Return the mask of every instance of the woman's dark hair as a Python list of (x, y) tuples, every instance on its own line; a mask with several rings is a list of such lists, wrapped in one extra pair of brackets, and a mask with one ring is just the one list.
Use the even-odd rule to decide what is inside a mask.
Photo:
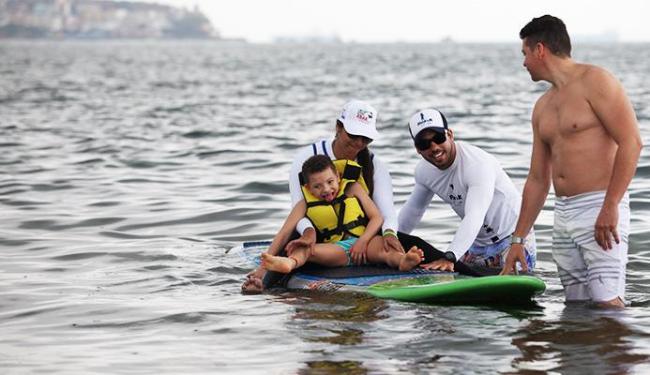
[(564, 22), (559, 18), (549, 15), (546, 15), (533, 19), (521, 29), (519, 35), (522, 40), (526, 39), (526, 45), (532, 49), (537, 43), (541, 42), (555, 55), (565, 57), (571, 57), (571, 42)]
[(369, 194), (372, 197), (374, 186), (373, 178), (374, 176), (374, 163), (373, 165), (371, 154), (367, 146), (357, 154), (357, 162), (362, 168), (362, 172), (367, 188), (368, 186)]
[[(369, 196), (372, 197), (374, 188), (374, 165), (372, 161), (372, 155), (369, 150), (367, 146), (357, 154), (357, 162), (362, 168), (362, 174), (364, 178), (366, 185), (368, 189)], [(344, 130), (344, 126), (341, 121), (337, 120), (337, 126)]]
[(313, 174), (324, 171), (329, 168), (335, 173), (337, 173), (337, 170), (331, 158), (325, 155), (314, 155), (309, 158), (303, 163), (301, 172), (305, 183), (309, 182), (309, 177)]

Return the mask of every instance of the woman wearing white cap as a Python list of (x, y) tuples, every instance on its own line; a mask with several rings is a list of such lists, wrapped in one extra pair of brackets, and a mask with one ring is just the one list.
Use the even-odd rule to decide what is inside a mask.
[[(290, 189), (293, 206), (303, 198), (300, 187), (299, 176), (302, 165), (306, 159), (317, 154), (325, 154), (334, 160), (343, 159), (353, 160), (362, 166), (362, 173), (370, 195), (382, 214), (384, 220), (382, 227), (385, 249), (402, 252), (415, 246), (423, 250), (425, 254), (425, 263), (441, 258), (444, 254), (434, 248), (429, 244), (418, 237), (397, 232), (398, 222), (393, 200), (392, 182), (387, 166), (368, 150), (368, 145), (379, 136), (376, 127), (377, 110), (369, 104), (360, 100), (351, 100), (344, 105), (341, 113), (336, 122), (336, 132), (334, 138), (320, 140), (299, 150), (293, 160), (290, 175)], [(256, 292), (275, 283), (280, 276), (274, 278), (270, 273), (262, 283), (262, 279), (265, 270), (258, 268), (249, 274), (241, 289), (245, 292)], [(297, 241), (293, 241), (289, 246), (307, 246), (312, 247), (316, 242), (317, 238), (316, 232), (308, 219), (304, 218), (299, 223), (296, 229), (300, 236), (296, 234)], [(476, 274), (462, 266), (456, 270), (463, 273)], [(361, 249), (364, 254), (366, 249)], [(287, 250), (291, 251), (288, 245)]]

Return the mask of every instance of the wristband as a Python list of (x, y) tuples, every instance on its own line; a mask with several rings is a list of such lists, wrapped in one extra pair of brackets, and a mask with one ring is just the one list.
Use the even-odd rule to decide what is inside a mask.
[(511, 238), (511, 245), (518, 244), (522, 244), (522, 246), (525, 242), (525, 238), (512, 235)]
[(397, 238), (397, 235), (394, 230), (390, 229), (388, 229), (383, 232), (383, 237), (392, 236), (396, 238)]

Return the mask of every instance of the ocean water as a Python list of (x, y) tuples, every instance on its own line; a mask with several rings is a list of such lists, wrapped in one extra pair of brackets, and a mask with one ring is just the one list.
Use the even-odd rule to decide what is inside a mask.
[[(279, 291), (260, 295), (241, 295), (240, 286), (251, 265), (228, 251), (243, 241), (271, 239), (289, 210), (287, 175), (294, 150), (316, 139), (333, 135), (335, 117), (346, 99), (366, 98), (378, 108), (381, 139), (372, 144), (373, 151), (391, 166), (397, 208), (404, 203), (412, 186), (412, 171), (418, 159), (406, 131), (407, 118), (417, 109), (434, 105), (446, 114), (457, 137), (495, 154), (520, 189), (527, 175), (530, 153), (532, 105), (548, 85), (532, 82), (523, 67), (519, 44), (487, 45), (447, 44), (413, 45), (256, 45), (203, 42), (1, 42), (0, 47), (0, 371), (4, 374), (60, 373), (64, 374), (235, 373), (363, 374), (374, 373), (642, 374), (650, 372), (650, 245), (650, 156), (645, 150), (630, 188), (632, 213), (627, 292), (631, 306), (623, 311), (602, 311), (566, 304), (551, 255), (552, 193), (536, 223), (539, 250), (538, 272), (549, 288), (531, 307), (442, 306), (379, 300), (365, 295), (311, 294)], [(635, 108), (644, 142), (650, 144), (650, 44), (575, 45), (574, 58), (606, 67), (621, 80)], [(448, 207), (435, 200), (415, 233), (442, 249), (450, 242), (459, 221)]]

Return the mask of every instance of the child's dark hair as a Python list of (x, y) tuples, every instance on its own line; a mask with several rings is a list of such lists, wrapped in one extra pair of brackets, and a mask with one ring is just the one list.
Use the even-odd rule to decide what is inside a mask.
[(324, 171), (329, 168), (335, 173), (337, 173), (337, 170), (332, 160), (328, 156), (324, 155), (314, 155), (309, 158), (303, 163), (301, 172), (305, 183), (309, 182), (309, 177), (313, 174)]

